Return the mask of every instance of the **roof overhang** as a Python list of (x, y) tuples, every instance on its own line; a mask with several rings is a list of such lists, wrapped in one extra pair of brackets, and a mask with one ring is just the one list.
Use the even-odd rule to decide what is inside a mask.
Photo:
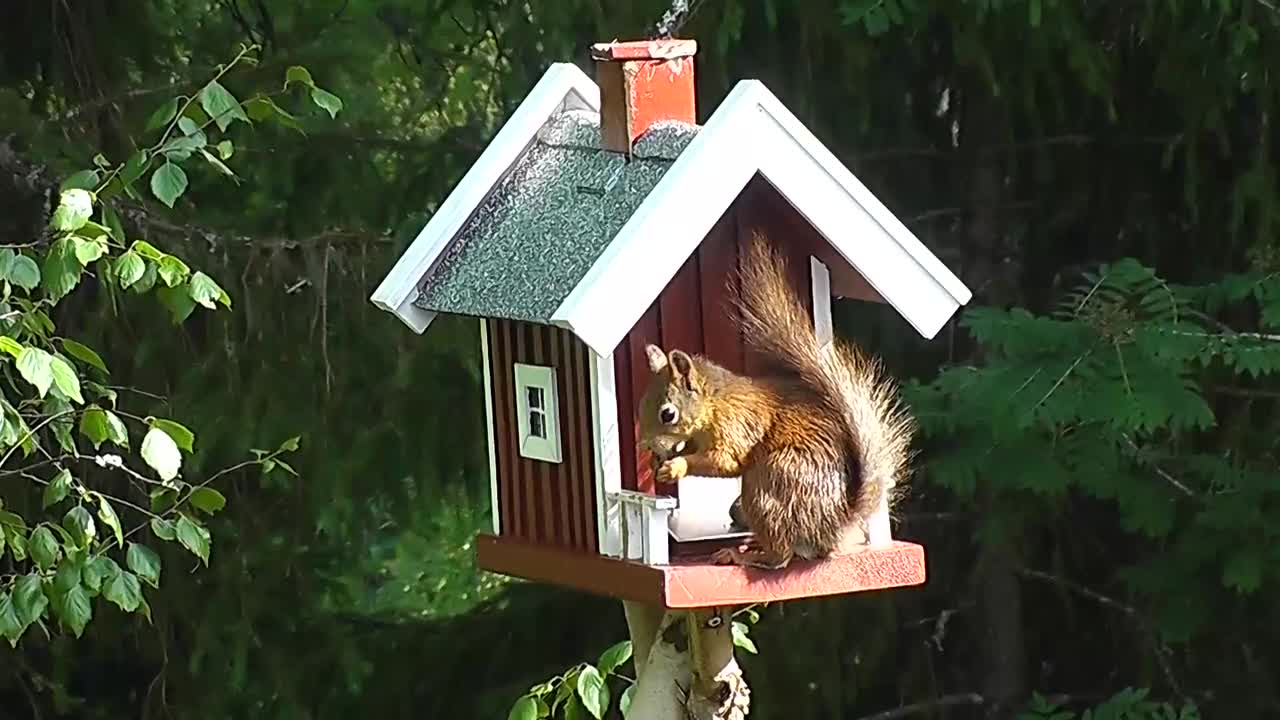
[[(547, 321), (571, 331), (601, 357), (609, 355), (645, 312), (755, 174), (763, 176), (895, 310), (925, 338), (932, 338), (971, 297), (971, 291), (891, 212), (758, 80), (740, 81)], [(552, 65), (380, 284), (371, 300), (421, 334), (435, 314), (414, 305), (419, 285), (464, 224), (525, 153), (549, 117), (566, 108), (599, 110), (599, 92), (595, 83), (573, 64)]]
[(394, 265), (370, 297), (374, 304), (398, 317), (416, 333), (423, 333), (436, 314), (414, 305), (420, 282), (427, 275), (460, 230), (493, 189), (498, 186), (534, 142), (538, 132), (553, 115), (564, 110), (579, 109), (599, 110), (599, 91), (595, 83), (578, 67), (570, 63), (558, 63), (551, 66), (518, 107)]
[(853, 268), (924, 337), (931, 339), (972, 295), (968, 288), (935, 256), (759, 81), (743, 80), (732, 91), (552, 317), (553, 322), (572, 331), (597, 352), (606, 356), (630, 330), (753, 176), (758, 173), (786, 198)]

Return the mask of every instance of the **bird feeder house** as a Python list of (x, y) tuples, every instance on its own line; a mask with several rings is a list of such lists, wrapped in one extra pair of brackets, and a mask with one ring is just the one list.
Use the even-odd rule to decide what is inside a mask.
[(854, 552), (769, 570), (713, 564), (710, 553), (747, 536), (728, 519), (740, 487), (738, 478), (684, 478), (675, 486), (656, 486), (649, 456), (637, 446), (636, 406), (649, 380), (645, 344), (699, 353), (737, 372), (753, 370), (726, 300), (741, 248), (759, 230), (788, 257), (794, 286), (812, 314), (819, 336), (831, 337), (833, 297), (889, 304), (924, 338), (932, 338), (972, 294), (759, 80), (741, 80), (702, 125), (695, 124), (694, 41), (671, 39), (594, 45), (595, 82), (573, 64), (552, 64), (378, 286), (371, 300), (421, 334), (440, 313), (473, 317), (480, 322), (493, 528), (477, 541), (478, 563), (490, 571), (669, 608), (708, 607), (909, 586), (925, 580), (924, 548), (891, 538), (886, 509), (872, 524), (870, 544)]

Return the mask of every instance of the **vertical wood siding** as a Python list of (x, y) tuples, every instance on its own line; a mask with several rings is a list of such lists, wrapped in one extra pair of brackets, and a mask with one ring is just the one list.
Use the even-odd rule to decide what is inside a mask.
[(668, 350), (677, 349), (700, 353), (736, 372), (752, 371), (754, 364), (746, 353), (728, 301), (730, 286), (743, 248), (754, 230), (761, 229), (771, 242), (783, 250), (788, 260), (792, 283), (807, 310), (812, 313), (809, 255), (818, 254), (826, 244), (801, 215), (760, 177), (753, 179), (618, 347), (614, 355), (617, 384), (622, 483), (623, 488), (671, 495), (671, 489), (655, 487), (648, 454), (637, 447), (636, 409), (646, 387), (649, 375), (644, 352), (645, 343), (656, 343)]
[[(487, 323), (491, 365), (498, 483), (498, 499), (502, 534), (536, 542), (596, 552), (597, 548), (595, 489), (594, 439), (591, 421), (591, 396), (587, 347), (565, 330), (537, 324), (495, 319)], [(554, 367), (556, 375), (562, 462), (552, 463), (528, 459), (520, 456), (513, 367), (517, 362)]]

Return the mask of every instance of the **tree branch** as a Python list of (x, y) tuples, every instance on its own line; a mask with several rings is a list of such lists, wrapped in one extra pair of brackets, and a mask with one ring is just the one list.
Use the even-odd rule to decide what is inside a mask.
[(896, 720), (917, 714), (935, 710), (939, 708), (966, 705), (983, 705), (986, 701), (984, 697), (977, 693), (958, 693), (939, 697), (933, 700), (915, 703), (861, 717), (855, 720)]

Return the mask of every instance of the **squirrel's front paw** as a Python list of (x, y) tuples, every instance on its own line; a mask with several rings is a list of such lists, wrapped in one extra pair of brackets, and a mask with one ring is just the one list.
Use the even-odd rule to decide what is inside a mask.
[(721, 548), (712, 553), (711, 560), (717, 564), (727, 565), (740, 564), (742, 559), (742, 553), (738, 548)]
[(676, 457), (662, 463), (657, 470), (656, 477), (657, 481), (661, 483), (674, 483), (687, 475), (688, 469), (688, 463), (684, 457)]

